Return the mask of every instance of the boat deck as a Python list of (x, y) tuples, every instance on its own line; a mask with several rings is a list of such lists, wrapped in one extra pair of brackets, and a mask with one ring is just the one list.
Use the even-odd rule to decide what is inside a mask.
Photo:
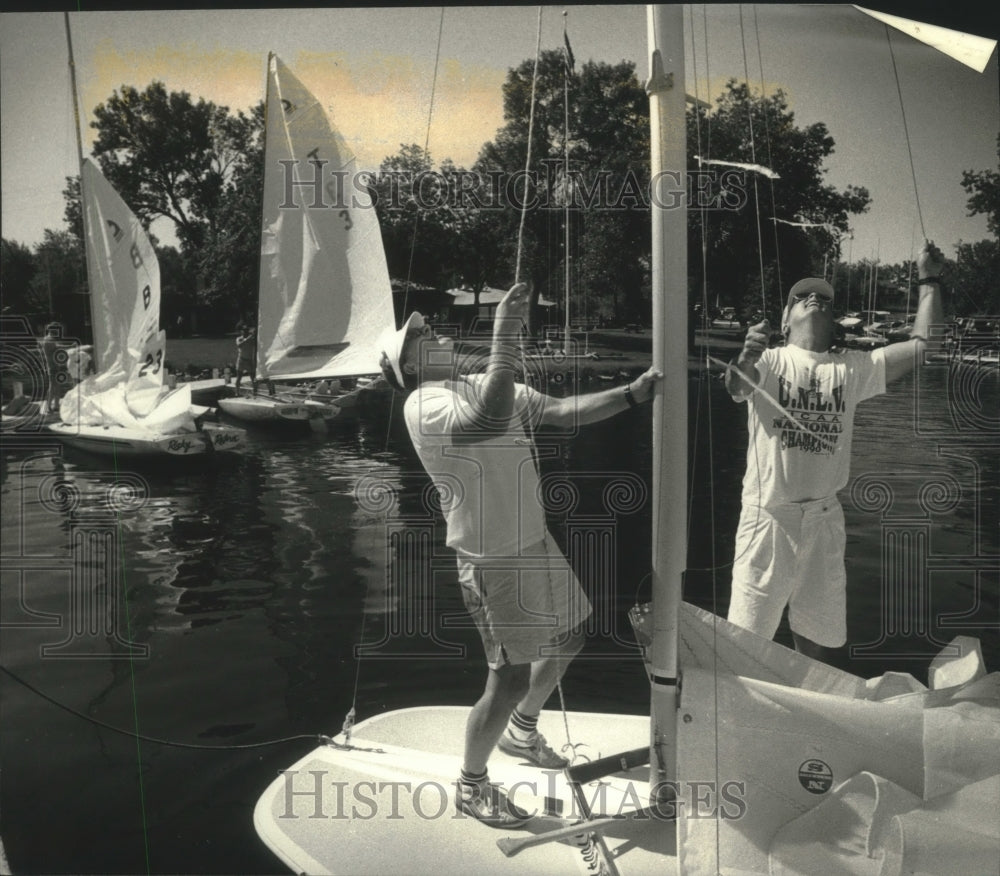
[[(516, 804), (536, 814), (521, 830), (494, 830), (456, 812), (453, 799), (468, 709), (463, 707), (427, 707), (396, 711), (367, 720), (354, 729), (351, 751), (328, 746), (315, 749), (282, 773), (261, 796), (254, 815), (257, 832), (268, 846), (296, 873), (382, 874), (399, 870), (408, 874), (475, 873), (598, 873), (593, 845), (585, 833), (524, 849), (510, 859), (497, 847), (497, 839), (525, 837), (562, 827), (582, 817), (562, 770), (542, 770), (496, 750), (490, 761), (490, 778), (508, 790)], [(674, 873), (675, 823), (650, 817), (613, 825), (601, 831), (609, 854), (620, 873)], [(567, 719), (580, 763), (649, 745), (649, 716), (609, 716), (587, 713), (568, 713)], [(641, 766), (584, 784), (583, 792), (594, 816), (626, 814), (649, 804), (649, 766)], [(538, 726), (557, 751), (567, 739), (561, 712), (543, 712)]]

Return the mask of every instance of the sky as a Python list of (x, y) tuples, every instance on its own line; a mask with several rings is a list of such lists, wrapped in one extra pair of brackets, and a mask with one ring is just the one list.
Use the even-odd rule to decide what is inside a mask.
[[(263, 97), (267, 54), (275, 51), (322, 103), (356, 153), (360, 167), (373, 169), (405, 143), (428, 144), (435, 165), (447, 158), (467, 167), (503, 123), (501, 88), (508, 69), (536, 54), (538, 7), (461, 7), (438, 7), (188, 11), (73, 12), (69, 14), (81, 108), (87, 123), (94, 107), (126, 83), (142, 90), (153, 80), (236, 110), (249, 108)], [(961, 186), (962, 170), (997, 170), (997, 135), (1000, 125), (996, 49), (982, 74), (894, 30), (888, 40), (886, 27), (849, 5), (707, 5), (686, 6), (686, 92), (713, 101), (729, 77), (748, 78), (755, 91), (783, 88), (799, 126), (823, 121), (837, 145), (825, 163), (827, 183), (841, 189), (850, 184), (866, 187), (874, 200), (869, 213), (852, 219), (853, 239), (844, 243), (844, 257), (895, 263), (911, 257), (926, 234), (953, 257), (955, 244), (988, 238), (985, 216), (967, 217), (968, 195)], [(33, 246), (48, 228), (63, 229), (63, 180), (78, 171), (64, 15), (41, 12), (0, 14), (0, 188), (3, 238)], [(541, 47), (560, 48), (565, 20), (576, 61), (635, 62), (640, 81), (647, 76), (645, 7), (637, 5), (543, 7)], [(153, 230), (166, 243), (173, 237), (164, 219)], [(92, 130), (84, 123), (84, 149), (88, 154)]]

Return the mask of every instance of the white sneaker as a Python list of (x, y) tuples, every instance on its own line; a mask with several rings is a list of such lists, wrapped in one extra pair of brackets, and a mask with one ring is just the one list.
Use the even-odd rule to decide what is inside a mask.
[(512, 756), (527, 760), (537, 766), (547, 769), (563, 769), (568, 765), (569, 761), (555, 752), (548, 744), (544, 736), (536, 731), (526, 740), (522, 741), (514, 738), (507, 729), (498, 742), (498, 748), (503, 752)]

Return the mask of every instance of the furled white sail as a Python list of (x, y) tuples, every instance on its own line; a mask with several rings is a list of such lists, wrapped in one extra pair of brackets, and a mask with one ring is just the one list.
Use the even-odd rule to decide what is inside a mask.
[[(91, 160), (84, 159), (81, 167), (83, 203), (87, 216), (87, 256), (94, 278), (94, 286), (91, 290), (96, 367), (99, 373), (117, 369), (149, 386), (161, 386), (163, 348), (159, 325), (160, 303), (160, 282), (158, 261), (151, 243), (137, 218)], [(146, 368), (146, 355), (151, 357)]]
[(378, 222), (371, 198), (359, 179), (355, 158), (317, 100), (275, 55), (270, 57), (268, 77), (262, 242), (259, 287), (258, 376), (262, 378), (311, 378), (370, 374), (378, 372), (377, 339), (386, 326), (394, 325), (390, 282)]
[(94, 336), (94, 351), (98, 373), (85, 379), (65, 396), (60, 405), (61, 420), (68, 425), (115, 425), (159, 431), (194, 430), (189, 390), (165, 391), (163, 384), (166, 333), (160, 328), (160, 280), (158, 263), (154, 249), (139, 221), (92, 161), (84, 158), (81, 165), (82, 200), (87, 222), (86, 252), (92, 279), (91, 302)]

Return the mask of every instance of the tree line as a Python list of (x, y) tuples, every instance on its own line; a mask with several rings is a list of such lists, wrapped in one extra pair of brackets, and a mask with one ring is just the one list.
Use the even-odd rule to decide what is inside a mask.
[[(568, 264), (570, 272), (572, 316), (605, 323), (648, 322), (650, 307), (649, 201), (662, 187), (650, 180), (648, 100), (632, 62), (589, 62), (570, 70), (561, 51), (545, 51), (539, 59), (531, 164), (525, 168), (534, 60), (510, 69), (502, 88), (504, 123), (468, 169), (446, 159), (437, 165), (421, 146), (402, 144), (364, 184), (379, 217), (391, 277), (435, 289), (505, 287), (513, 278), (523, 202), (530, 204), (524, 217), (521, 277), (532, 281), (536, 294), (561, 303)], [(862, 185), (838, 190), (824, 182), (824, 162), (836, 145), (825, 123), (798, 126), (783, 92), (758, 96), (745, 84), (732, 79), (712, 105), (692, 101), (687, 110), (688, 178), (684, 193), (688, 206), (690, 303), (732, 308), (747, 317), (763, 312), (776, 320), (790, 277), (821, 273), (831, 279), (852, 309), (863, 309), (864, 292), (889, 309), (901, 307), (913, 265), (878, 265), (849, 261), (850, 218), (868, 210), (872, 198)], [(160, 218), (171, 221), (180, 246), (157, 246), (162, 277), (163, 325), (194, 316), (202, 333), (231, 331), (237, 320), (255, 312), (263, 173), (264, 104), (236, 112), (154, 82), (141, 91), (125, 84), (93, 111), (94, 159), (146, 228)], [(47, 229), (36, 246), (2, 240), (4, 309), (45, 319), (59, 316), (77, 333), (82, 329), (86, 287), (79, 177), (66, 178), (64, 229)], [(958, 258), (946, 270), (955, 315), (1000, 311), (995, 281), (1000, 265), (1000, 173), (993, 169), (962, 173), (970, 214), (987, 214), (992, 239), (957, 243)]]

